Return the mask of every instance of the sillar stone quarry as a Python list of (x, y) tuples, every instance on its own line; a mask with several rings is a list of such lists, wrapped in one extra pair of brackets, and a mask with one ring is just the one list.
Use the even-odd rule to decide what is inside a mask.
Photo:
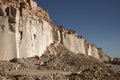
[[(37, 7), (37, 5), (34, 1), (30, 0), (0, 0), (0, 41), (0, 59), (3, 60), (9, 60), (15, 57), (20, 58), (25, 57), (23, 58), (31, 57), (36, 55), (41, 56), (49, 45), (52, 44), (56, 43), (58, 44), (62, 44), (69, 50), (75, 53), (76, 54), (80, 54), (89, 55), (94, 57), (100, 60), (107, 61), (108, 59), (108, 55), (107, 57), (100, 47), (98, 48), (93, 44), (88, 43), (82, 36), (78, 36), (76, 32), (72, 30), (68, 30), (61, 26), (57, 26), (52, 23), (52, 20), (51, 20), (47, 11), (42, 9), (41, 7)], [(8, 1), (7, 3), (5, 2)]]
[(74, 30), (70, 30), (66, 29), (62, 26), (56, 26), (52, 21), (49, 16), (48, 11), (43, 9), (42, 8), (37, 6), (37, 3), (33, 0), (0, 0), (0, 80), (120, 80), (120, 59), (118, 58), (113, 59), (106, 55), (102, 49), (103, 48), (98, 48), (95, 44), (91, 44), (82, 36), (77, 35), (77, 34)]

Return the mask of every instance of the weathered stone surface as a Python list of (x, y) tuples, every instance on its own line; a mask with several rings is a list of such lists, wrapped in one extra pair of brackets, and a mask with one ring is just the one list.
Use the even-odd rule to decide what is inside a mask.
[(49, 16), (47, 11), (39, 7), (37, 7), (37, 4), (32, 0), (0, 0), (0, 56), (1, 54), (0, 59), (3, 60), (7, 60), (11, 59), (15, 57), (19, 58), (26, 57), (31, 57), (35, 55), (41, 56), (49, 45), (54, 42), (56, 42), (60, 44), (62, 44), (69, 50), (77, 54), (80, 53), (87, 55), (89, 55), (95, 57), (95, 58), (105, 60), (105, 58), (107, 58), (102, 51), (97, 49), (97, 47), (90, 44), (81, 36), (78, 36), (76, 32), (72, 30), (67, 30), (62, 27), (56, 27), (52, 22)]
[(108, 56), (103, 52), (102, 48), (97, 48), (98, 50), (98, 52), (100, 59), (104, 61), (105, 62), (109, 62), (109, 56)]
[(89, 46), (88, 55), (92, 56), (98, 59), (100, 59), (98, 52), (98, 51), (97, 47), (93, 44), (89, 44)]

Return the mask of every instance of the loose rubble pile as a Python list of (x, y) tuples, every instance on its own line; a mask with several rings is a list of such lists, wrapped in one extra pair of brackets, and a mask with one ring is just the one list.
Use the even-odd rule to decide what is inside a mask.
[[(118, 72), (114, 72), (111, 68), (110, 66), (106, 66), (106, 64), (92, 57), (80, 54), (74, 54), (70, 51), (65, 48), (63, 44), (62, 46), (61, 44), (59, 45), (50, 45), (45, 52), (46, 53), (41, 56), (42, 57), (36, 56), (28, 58), (24, 58), (20, 59), (15, 58), (9, 61), (0, 61), (0, 80), (120, 80), (120, 71)], [(38, 72), (38, 74), (31, 74), (29, 73), (34, 73), (34, 70), (39, 71), (41, 72), (41, 73)], [(44, 72), (46, 71), (47, 73), (42, 75), (42, 71)], [(51, 73), (48, 72), (52, 71), (51, 72)], [(21, 72), (24, 71), (26, 72)]]

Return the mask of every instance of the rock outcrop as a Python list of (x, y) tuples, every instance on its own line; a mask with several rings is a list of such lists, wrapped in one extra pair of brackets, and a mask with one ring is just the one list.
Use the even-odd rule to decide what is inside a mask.
[(96, 58), (104, 61), (108, 61), (108, 57), (106, 56), (102, 50), (103, 49), (98, 49), (95, 45), (89, 44), (82, 36), (78, 36), (76, 32), (72, 30), (67, 30), (65, 29), (61, 26), (58, 27), (52, 23), (52, 21), (49, 16), (48, 13), (48, 11), (41, 9), (43, 8), (37, 7), (37, 4), (32, 0), (0, 0), (0, 56), (1, 54), (0, 59), (3, 60), (9, 60), (15, 57), (20, 58), (25, 57), (31, 57), (35, 55), (37, 55), (41, 56), (49, 45), (55, 43), (62, 44), (69, 50), (75, 53), (75, 54), (79, 54), (79, 53), (92, 56)]

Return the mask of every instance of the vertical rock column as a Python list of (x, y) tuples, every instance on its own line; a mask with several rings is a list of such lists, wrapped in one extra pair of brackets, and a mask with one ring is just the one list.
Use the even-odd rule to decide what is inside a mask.
[(89, 44), (88, 53), (88, 55), (98, 59), (100, 59), (100, 58), (97, 47), (93, 44)]
[(16, 44), (15, 29), (15, 25), (16, 21), (15, 23), (16, 19), (15, 20), (16, 16), (16, 9), (14, 7), (8, 6), (10, 7), (4, 7), (4, 9), (1, 8), (3, 13), (1, 14), (0, 15), (0, 59), (3, 60), (8, 60), (13, 58), (17, 56)]

